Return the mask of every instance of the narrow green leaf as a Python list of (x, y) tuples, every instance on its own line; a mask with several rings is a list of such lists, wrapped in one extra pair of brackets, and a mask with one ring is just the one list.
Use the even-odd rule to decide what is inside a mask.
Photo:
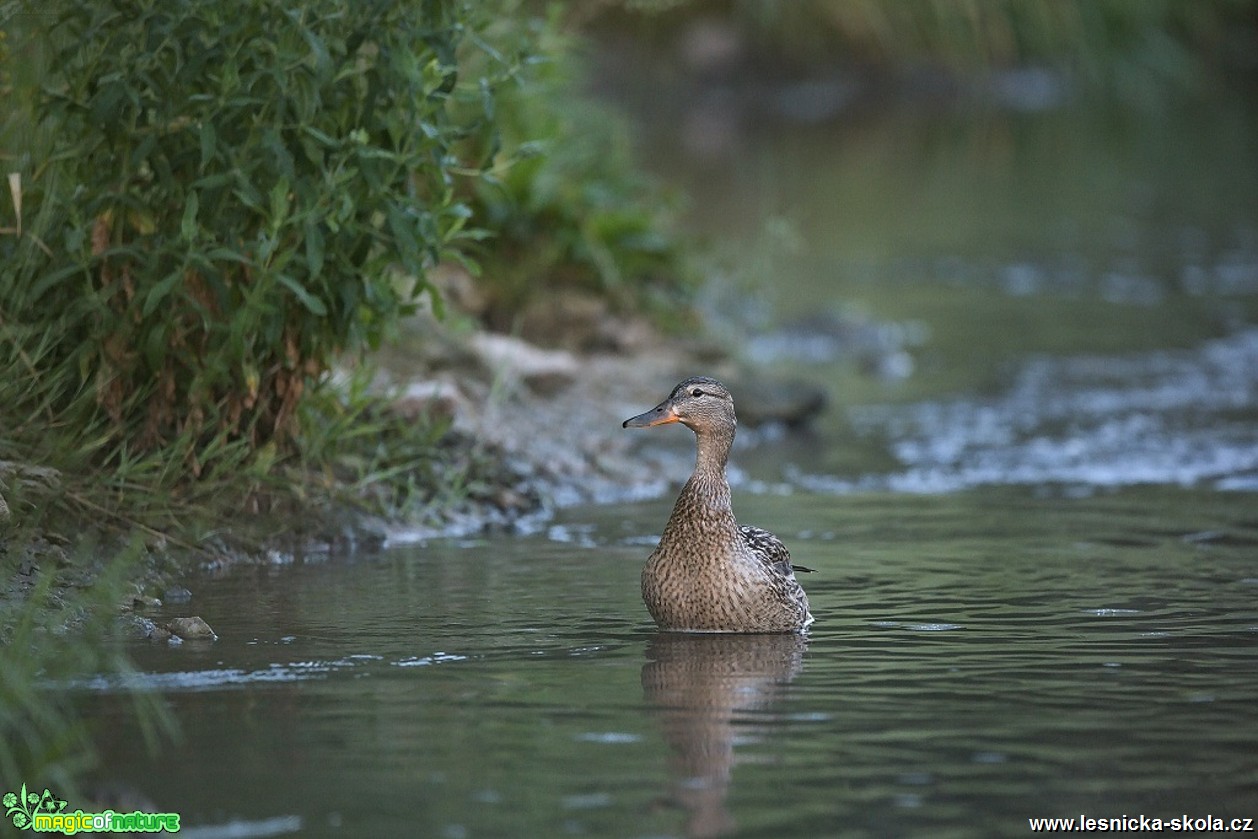
[(181, 236), (187, 242), (195, 241), (198, 228), (197, 221), (197, 216), (199, 209), (199, 199), (197, 191), (189, 191), (185, 205), (181, 223)]
[(312, 276), (317, 276), (322, 272), (324, 261), (324, 239), (318, 223), (308, 222), (305, 229), (305, 248), (308, 267)]
[(276, 274), (276, 279), (290, 289), (308, 311), (318, 316), (326, 316), (327, 312), (325, 304), (294, 279), (285, 274)]
[(165, 299), (170, 293), (174, 287), (181, 279), (182, 271), (175, 271), (170, 274), (152, 286), (149, 290), (144, 302), (142, 313), (144, 317), (148, 317)]
[(272, 229), (277, 229), (282, 225), (288, 214), (288, 201), (289, 183), (286, 178), (281, 178), (273, 187), (270, 193), (270, 220)]
[(40, 277), (30, 290), (29, 295), (31, 299), (36, 300), (71, 276), (84, 274), (88, 271), (83, 264), (73, 263), (62, 268), (44, 275)]
[(302, 29), (301, 34), (310, 48), (315, 71), (321, 75), (325, 74), (330, 66), (331, 60), (327, 49), (323, 42), (309, 29)]
[(217, 142), (216, 133), (212, 122), (206, 120), (201, 123), (199, 132), (200, 152), (201, 158), (199, 165), (202, 172), (215, 155)]
[(239, 201), (247, 207), (259, 213), (264, 212), (262, 204), (262, 195), (252, 183), (248, 180), (242, 180), (237, 182), (237, 187), (232, 191)]
[(205, 255), (212, 260), (219, 261), (233, 261), (248, 265), (250, 261), (245, 255), (233, 249), (221, 246), (212, 249)]
[(168, 344), (167, 327), (161, 323), (156, 323), (146, 334), (144, 344), (144, 354), (147, 365), (153, 370), (160, 369), (170, 348)]
[(188, 185), (190, 189), (212, 189), (221, 187), (233, 181), (235, 176), (231, 173), (220, 173), (202, 177)]
[(323, 145), (328, 148), (334, 148), (338, 146), (339, 142), (326, 133), (313, 126), (307, 125), (302, 125), (300, 130), (308, 136), (313, 138)]

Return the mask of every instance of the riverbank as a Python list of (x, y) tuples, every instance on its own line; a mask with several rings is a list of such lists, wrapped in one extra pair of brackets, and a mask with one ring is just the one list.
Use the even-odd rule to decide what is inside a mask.
[[(470, 314), (456, 310), (440, 320), (423, 313), (403, 325), (400, 339), (368, 359), (377, 411), (394, 423), (441, 426), (442, 487), (426, 487), (430, 501), (389, 516), (376, 504), (342, 503), (352, 493), (369, 498), (380, 488), (362, 483), (310, 498), (306, 507), (249, 512), (227, 505), (222, 520), (203, 522), (195, 532), (167, 532), (110, 523), (106, 533), (80, 545), (81, 528), (25, 527), (10, 512), (0, 543), (12, 566), (2, 597), (11, 603), (24, 599), (47, 572), (56, 575), (51, 605), (60, 605), (76, 591), (92, 588), (102, 570), (126, 553), (132, 571), (118, 602), (123, 610), (152, 608), (198, 573), (217, 573), (239, 564), (288, 564), (310, 556), (326, 557), (490, 530), (527, 532), (541, 526), (559, 509), (579, 503), (613, 503), (659, 495), (684, 478), (689, 459), (665, 459), (639, 450), (645, 438), (622, 429), (622, 420), (659, 402), (679, 379), (702, 372), (729, 380), (744, 399), (739, 408), (745, 430), (766, 424), (801, 425), (823, 408), (826, 394), (804, 384), (778, 381), (700, 328), (685, 335), (667, 335), (643, 317), (615, 314), (593, 299), (570, 295), (545, 301), (548, 318), (534, 312), (521, 337), (488, 331)], [(0, 464), (0, 480), (31, 498), (55, 492), (61, 476), (40, 465)], [(348, 387), (360, 370), (342, 369), (332, 375), (331, 387)]]
[[(487, 330), (457, 313), (443, 322), (423, 314), (406, 325), (401, 340), (375, 355), (373, 388), (385, 398), (388, 411), (406, 422), (448, 422), (447, 441), (468, 452), (468, 458), (488, 465), (476, 485), (450, 505), (420, 517), (359, 517), (354, 527), (367, 544), (402, 543), (469, 534), (488, 529), (527, 532), (543, 524), (557, 509), (583, 503), (604, 504), (656, 496), (684, 477), (688, 465), (641, 453), (641, 437), (623, 430), (622, 420), (661, 401), (677, 381), (700, 372), (733, 381), (746, 398), (740, 409), (744, 430), (771, 424), (803, 425), (825, 407), (826, 393), (803, 383), (779, 380), (700, 327), (685, 335), (667, 335), (645, 318), (612, 314), (592, 299), (572, 295), (547, 300), (553, 311), (567, 314), (514, 336)], [(325, 553), (339, 549), (332, 541), (312, 545)]]

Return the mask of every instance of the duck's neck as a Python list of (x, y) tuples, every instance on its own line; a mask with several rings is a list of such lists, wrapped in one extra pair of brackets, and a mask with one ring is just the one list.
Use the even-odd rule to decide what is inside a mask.
[(718, 484), (725, 487), (725, 494), (728, 498), (728, 485), (725, 475), (725, 471), (734, 437), (734, 429), (725, 429), (696, 431), (696, 460), (693, 478), (707, 484)]
[(724, 472), (733, 438), (732, 431), (727, 434), (696, 433), (698, 447), (694, 472), (681, 490), (661, 539), (660, 548), (675, 561), (692, 566), (704, 565), (726, 555), (726, 546), (739, 543), (738, 527), (732, 509), (730, 488)]
[(732, 428), (707, 429), (695, 432), (697, 448), (695, 471), (696, 476), (701, 474), (718, 476), (723, 483), (724, 476), (736, 429)]
[(732, 431), (712, 431), (696, 432), (697, 451), (694, 471), (681, 492), (674, 514), (693, 517), (701, 522), (723, 526), (733, 522), (730, 490), (725, 471), (734, 435)]

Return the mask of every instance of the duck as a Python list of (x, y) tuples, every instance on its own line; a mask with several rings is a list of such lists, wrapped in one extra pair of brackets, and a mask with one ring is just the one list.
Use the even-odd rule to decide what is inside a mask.
[(739, 524), (734, 515), (726, 470), (737, 427), (733, 396), (723, 383), (705, 375), (680, 381), (665, 400), (652, 409), (623, 421), (622, 428), (645, 428), (680, 423), (695, 433), (696, 457), (694, 471), (681, 490), (656, 548), (648, 557), (640, 578), (643, 599), (658, 628), (667, 631), (745, 633), (805, 633), (814, 621), (806, 594), (794, 573), (813, 570), (792, 564), (789, 550), (775, 534), (761, 528)]

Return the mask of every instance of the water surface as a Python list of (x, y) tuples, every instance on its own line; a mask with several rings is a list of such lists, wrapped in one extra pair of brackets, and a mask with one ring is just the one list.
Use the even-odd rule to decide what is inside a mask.
[(1258, 668), (1258, 515), (1234, 493), (1207, 515), (1187, 512), (1184, 491), (1142, 488), (1085, 499), (1035, 498), (1022, 491), (974, 491), (944, 496), (750, 496), (738, 499), (746, 521), (776, 522), (799, 560), (819, 569), (805, 579), (818, 620), (810, 636), (709, 637), (659, 634), (651, 626), (636, 590), (645, 545), (667, 514), (667, 502), (566, 512), (580, 544), (539, 535), (410, 546), (372, 556), (270, 569), (242, 569), (196, 587), (195, 612), (210, 616), (220, 637), (215, 644), (134, 645), (138, 684), (163, 692), (184, 729), (183, 743), (152, 760), (139, 751), (115, 682), (91, 682), (84, 703), (107, 719), (107, 777), (131, 785), (193, 826), (297, 818), (301, 835), (600, 836), (764, 835), (1016, 835), (1037, 815), (1258, 813), (1258, 727), (1253, 725)]
[[(220, 640), (174, 647), (135, 642), (133, 677), (88, 679), (75, 689), (104, 734), (102, 779), (125, 785), (207, 835), (626, 836), (1022, 836), (1039, 816), (1258, 816), (1258, 337), (1258, 146), (1253, 109), (1230, 103), (1137, 116), (1090, 110), (852, 113), (832, 124), (743, 127), (715, 158), (692, 152), (647, 106), (638, 115), (658, 167), (694, 196), (693, 227), (719, 238), (732, 278), (707, 300), (756, 360), (826, 388), (833, 407), (809, 435), (743, 434), (732, 472), (739, 518), (775, 530), (815, 573), (804, 578), (818, 620), (808, 638), (668, 636), (655, 632), (638, 596), (638, 573), (667, 516), (671, 499), (568, 509), (535, 534), (441, 541), (192, 580), (188, 611), (209, 620)], [(184, 731), (181, 743), (149, 758), (127, 711), (126, 687), (160, 692)], [(671, 476), (686, 473), (691, 441), (676, 427), (635, 441)]]

